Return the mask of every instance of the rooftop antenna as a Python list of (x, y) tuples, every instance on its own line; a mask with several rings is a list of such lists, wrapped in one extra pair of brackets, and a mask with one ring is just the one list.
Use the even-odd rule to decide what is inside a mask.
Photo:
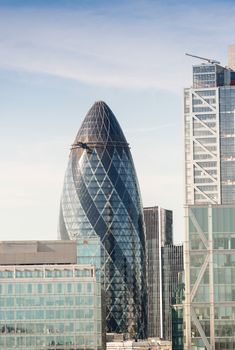
[(194, 55), (187, 53), (185, 53), (185, 55), (196, 58), (206, 61), (212, 64), (220, 64), (220, 62), (213, 59), (206, 58)]

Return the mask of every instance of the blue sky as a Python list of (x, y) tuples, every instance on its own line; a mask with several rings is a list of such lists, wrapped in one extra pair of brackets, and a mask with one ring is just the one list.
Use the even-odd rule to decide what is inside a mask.
[(227, 45), (235, 43), (235, 3), (231, 1), (168, 1), (135, 0), (121, 1), (0, 1), (0, 214), (1, 239), (56, 239), (59, 202), (70, 147), (83, 118), (94, 101), (102, 99), (107, 102), (117, 117), (131, 146), (145, 206), (158, 205), (174, 210), (175, 222), (175, 241), (180, 242), (183, 238), (183, 130), (182, 101), (183, 87), (191, 85), (191, 64), (198, 62), (183, 55), (188, 52), (217, 59), (226, 65)]

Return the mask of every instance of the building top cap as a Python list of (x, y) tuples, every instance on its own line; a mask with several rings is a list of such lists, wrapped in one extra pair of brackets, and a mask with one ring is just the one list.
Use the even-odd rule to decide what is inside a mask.
[(86, 115), (76, 137), (74, 144), (83, 143), (101, 143), (114, 142), (127, 143), (127, 142), (120, 126), (115, 116), (107, 104), (103, 101), (96, 101)]

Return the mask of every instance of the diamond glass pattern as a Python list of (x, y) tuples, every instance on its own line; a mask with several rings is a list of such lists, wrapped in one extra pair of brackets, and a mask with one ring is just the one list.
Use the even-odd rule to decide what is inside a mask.
[(105, 292), (106, 314), (106, 327), (108, 332), (127, 333), (133, 336), (146, 337), (146, 315), (145, 243), (142, 207), (138, 182), (129, 147), (115, 116), (104, 102), (96, 102), (89, 111), (85, 118), (73, 144), (65, 177), (60, 209), (59, 228), (60, 239), (76, 239), (95, 236), (100, 236), (102, 247), (102, 279)]

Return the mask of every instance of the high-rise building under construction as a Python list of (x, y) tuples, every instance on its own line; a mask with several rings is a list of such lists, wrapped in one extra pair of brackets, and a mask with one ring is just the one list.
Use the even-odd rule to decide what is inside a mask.
[(186, 224), (185, 253), (185, 296), (184, 311), (186, 328), (185, 333), (185, 350), (193, 349), (222, 350), (235, 348), (235, 208), (235, 75), (234, 46), (230, 46), (229, 51), (229, 67), (222, 67), (219, 62), (205, 59), (204, 63), (193, 66), (193, 78), (192, 87), (185, 89), (184, 96), (184, 129), (185, 151), (185, 216)]

